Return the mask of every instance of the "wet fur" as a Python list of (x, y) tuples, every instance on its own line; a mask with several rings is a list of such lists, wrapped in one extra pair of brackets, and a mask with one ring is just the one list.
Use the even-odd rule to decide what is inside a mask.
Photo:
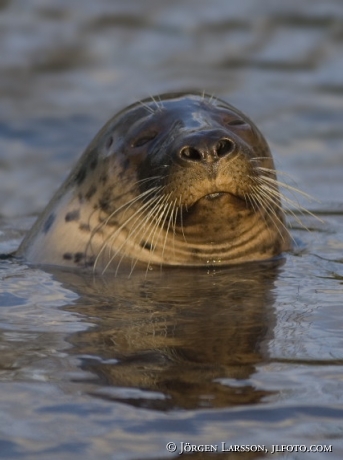
[[(165, 265), (214, 266), (268, 259), (278, 255), (291, 247), (291, 239), (285, 223), (277, 179), (272, 157), (265, 139), (252, 122), (242, 113), (219, 99), (194, 93), (165, 95), (142, 101), (127, 108), (111, 119), (94, 139), (71, 173), (23, 241), (17, 254), (32, 263), (83, 267), (88, 266), (103, 272), (110, 269), (116, 272), (125, 266), (130, 272), (139, 266), (147, 270), (152, 267)], [(206, 145), (202, 151), (211, 151), (207, 144), (212, 135), (232, 144), (232, 152), (217, 158), (214, 154), (185, 161), (180, 153), (185, 145)], [(219, 156), (221, 143), (215, 153)]]

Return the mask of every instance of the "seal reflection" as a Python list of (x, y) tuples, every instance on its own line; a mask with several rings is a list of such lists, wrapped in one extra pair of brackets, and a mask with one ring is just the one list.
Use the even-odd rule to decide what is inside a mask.
[(82, 296), (76, 305), (67, 308), (82, 315), (97, 326), (85, 331), (72, 334), (68, 340), (72, 345), (70, 353), (80, 357), (81, 368), (94, 376), (92, 394), (110, 400), (125, 402), (134, 406), (162, 410), (175, 409), (214, 408), (257, 403), (271, 393), (253, 387), (248, 379), (255, 373), (257, 365), (268, 360), (267, 344), (272, 337), (275, 320), (273, 310), (274, 297), (273, 289), (282, 261), (278, 261), (240, 265), (215, 272), (207, 272), (203, 269), (191, 270), (173, 269), (149, 273), (147, 277), (137, 271), (131, 278), (93, 278), (89, 275), (59, 271), (54, 272), (55, 277)]

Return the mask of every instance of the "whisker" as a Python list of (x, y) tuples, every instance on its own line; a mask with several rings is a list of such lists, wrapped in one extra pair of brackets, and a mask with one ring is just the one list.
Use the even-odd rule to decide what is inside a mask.
[[(167, 227), (163, 245), (162, 252), (162, 261), (163, 261), (165, 249), (166, 247), (167, 239), (171, 223), (173, 220), (173, 215), (175, 210), (176, 202), (176, 198), (172, 204), (172, 209), (169, 216), (168, 226)], [(168, 208), (166, 216), (167, 215), (168, 215), (169, 210)], [(164, 262), (161, 262), (161, 269), (162, 267), (162, 263)], [(175, 237), (175, 234), (174, 235)], [(175, 248), (174, 249), (175, 251)]]
[[(168, 201), (171, 195), (171, 193), (166, 196), (164, 201), (161, 205), (161, 209), (159, 211), (158, 219), (156, 219), (155, 224), (155, 225), (149, 235), (149, 238), (151, 242), (150, 258), (147, 264), (146, 275), (150, 267), (151, 259), (151, 258), (156, 249), (158, 240), (164, 224), (164, 221), (161, 225), (161, 221), (166, 213), (166, 207), (168, 207)], [(154, 243), (155, 238), (156, 236), (156, 232), (159, 227), (159, 231), (156, 239), (156, 243)]]
[[(167, 214), (166, 213), (170, 205), (169, 200), (171, 193), (166, 196), (164, 201), (161, 205), (161, 208), (159, 214), (158, 219), (156, 219), (156, 224), (153, 230), (154, 231), (150, 233), (149, 238), (151, 237), (151, 246), (154, 252), (157, 246), (157, 242), (159, 238), (164, 225)], [(156, 242), (154, 245), (154, 240), (156, 236), (156, 231), (159, 227), (159, 231), (157, 235)], [(163, 223), (161, 224), (162, 219)]]
[(271, 160), (272, 159), (271, 156), (257, 156), (259, 157), (255, 157), (249, 158), (249, 161), (258, 160), (262, 160), (267, 159)]
[[(145, 229), (147, 223), (149, 222), (147, 230), (151, 227), (154, 221), (159, 214), (162, 207), (162, 211), (164, 207), (164, 203), (169, 198), (165, 196), (161, 196), (153, 202), (153, 207), (149, 210), (147, 214), (142, 221), (139, 214), (133, 224), (133, 227), (125, 240), (112, 256), (109, 262), (104, 269), (106, 269), (118, 254), (123, 247), (127, 246), (128, 243), (135, 244), (137, 235), (143, 228)], [(125, 249), (117, 265), (115, 275), (117, 275), (120, 265), (124, 257), (128, 255)], [(153, 228), (154, 230), (158, 224), (159, 219)], [(133, 267), (134, 267), (138, 259), (137, 259)], [(143, 250), (142, 246), (140, 250)], [(149, 234), (148, 241), (150, 237)]]
[[(160, 205), (160, 201), (162, 201), (164, 197), (162, 196), (150, 200), (148, 204), (154, 206), (148, 212), (142, 221), (141, 216), (147, 207), (141, 207), (137, 216), (133, 223), (133, 227), (127, 237), (119, 247), (117, 248), (112, 256), (110, 256), (110, 259), (104, 270), (106, 270), (108, 267), (119, 253), (123, 247), (127, 246), (128, 243), (135, 243), (136, 240), (131, 238), (135, 235), (145, 227), (147, 222), (153, 216), (155, 211)], [(116, 274), (123, 259), (127, 254), (125, 249), (117, 265)], [(112, 243), (110, 247), (111, 252), (114, 242), (115, 238), (111, 236)], [(126, 225), (128, 221), (127, 221), (122, 225)]]
[[(263, 209), (270, 213), (271, 212), (282, 227), (288, 232), (286, 225), (284, 223), (276, 213), (276, 212), (271, 206), (269, 202), (268, 198), (263, 196), (257, 186), (253, 186), (253, 190), (254, 190), (259, 199)], [(265, 228), (267, 228), (270, 233), (272, 233), (271, 229), (267, 221), (265, 216), (260, 207), (256, 197), (255, 196), (251, 196), (256, 208), (259, 212), (265, 224)], [(281, 237), (284, 242), (284, 236), (281, 231), (274, 219), (271, 219), (274, 226)], [(281, 207), (278, 208), (282, 211)]]
[[(260, 201), (262, 205), (269, 213), (273, 215), (274, 219), (272, 221), (274, 226), (278, 232), (282, 240), (284, 241), (284, 236), (281, 231), (277, 223), (278, 221), (282, 228), (283, 228), (289, 233), (286, 225), (277, 213), (276, 210), (279, 210), (282, 214), (283, 212), (281, 205), (276, 197), (271, 198), (266, 192), (265, 190), (261, 190), (257, 185), (253, 187), (258, 196)], [(294, 238), (290, 235), (292, 239)], [(275, 222), (275, 218), (277, 222)]]
[[(294, 178), (289, 174), (284, 171), (276, 169), (259, 166), (254, 166), (255, 169), (262, 172), (262, 173), (266, 172), (267, 173), (271, 173), (272, 175), (283, 176), (287, 178), (295, 183)], [(279, 179), (274, 179), (277, 180)]]
[(260, 179), (264, 179), (263, 180), (273, 184), (274, 185), (285, 188), (293, 192), (297, 193), (306, 198), (310, 200), (314, 200), (315, 199), (305, 192), (302, 191), (297, 188), (285, 183), (280, 181), (276, 179), (271, 178), (266, 176), (259, 176)]
[[(158, 209), (163, 201), (164, 197), (162, 196), (157, 196), (152, 199), (148, 202), (149, 206), (143, 206), (137, 211), (141, 211), (138, 214), (138, 215), (132, 224), (133, 227), (130, 232), (126, 240), (127, 242), (134, 233), (133, 232), (133, 231), (140, 230), (145, 227), (146, 223), (150, 218), (154, 216), (154, 212)], [(148, 211), (148, 214), (143, 218), (145, 219), (141, 220), (140, 215), (141, 214), (146, 213), (144, 212)], [(153, 206), (150, 210), (149, 207), (151, 205)]]
[[(260, 187), (259, 189), (261, 194), (263, 193), (269, 198), (267, 198), (269, 202), (276, 206), (281, 210), (284, 212), (279, 201), (279, 197), (280, 195), (274, 190), (269, 188), (262, 185), (262, 191)], [(297, 220), (298, 224), (308, 231), (308, 229), (301, 221), (291, 210), (290, 213), (294, 214), (294, 218)]]
[(183, 209), (181, 199), (182, 199), (181, 194), (179, 198), (180, 203), (179, 205), (180, 213), (180, 217), (181, 231), (185, 242), (187, 245), (187, 240), (185, 236), (184, 230), (183, 219), (183, 215), (182, 211)]
[[(156, 108), (156, 112), (158, 112), (162, 110), (163, 106), (162, 102), (161, 101), (161, 100), (158, 101), (152, 94), (150, 97), (153, 103), (155, 104)], [(160, 101), (160, 106), (159, 104)]]
[[(295, 182), (293, 177), (289, 174), (282, 170), (276, 169), (275, 167), (271, 168), (269, 168), (265, 166), (261, 166), (258, 164), (254, 164), (254, 169), (258, 170), (259, 171), (269, 173), (275, 176), (275, 174), (278, 176), (282, 176), (286, 177), (292, 181)], [(272, 158), (267, 156), (265, 157), (260, 156), (262, 157), (257, 157), (249, 158), (248, 161), (251, 162), (256, 162), (260, 160), (271, 160)]]
[[(92, 241), (96, 233), (97, 233), (104, 227), (108, 224), (109, 220), (113, 218), (115, 214), (123, 209), (127, 210), (134, 204), (142, 198), (147, 196), (151, 193), (155, 192), (157, 190), (153, 189), (151, 189), (148, 191), (143, 193), (136, 197), (131, 200), (130, 200), (118, 208), (112, 213), (102, 222), (96, 226), (93, 230), (88, 243), (87, 242), (87, 247), (92, 244)], [(103, 245), (100, 251), (102, 252), (105, 245), (107, 241), (107, 238), (103, 243)], [(92, 269), (95, 270), (95, 264)], [(97, 256), (96, 260), (96, 262), (98, 258)]]
[[(167, 218), (169, 214), (170, 208), (172, 207), (172, 203), (170, 202), (167, 206), (164, 212), (164, 216), (162, 224), (160, 226), (160, 230), (158, 234), (157, 241), (158, 241), (162, 232), (162, 230), (165, 226)], [(165, 232), (165, 236), (164, 241), (162, 247), (162, 252), (161, 256), (160, 269), (162, 269), (163, 262), (163, 258), (165, 249), (166, 240), (168, 235), (170, 223), (170, 217), (169, 219), (168, 226)]]
[(177, 198), (175, 201), (175, 215), (173, 223), (173, 248), (174, 258), (175, 256), (175, 245), (176, 229), (177, 217), (179, 209), (177, 205)]
[[(155, 230), (158, 225), (159, 219), (160, 210), (164, 211), (163, 210), (165, 205), (164, 204), (167, 198), (163, 196), (161, 198), (155, 205), (151, 210), (150, 208), (148, 215), (144, 218), (143, 222), (141, 222), (137, 225), (136, 230), (137, 228), (141, 229), (143, 226), (144, 230), (148, 221), (149, 223), (146, 230), (147, 232), (152, 227), (152, 230), (151, 231), (147, 238), (143, 235), (144, 240), (148, 241), (150, 240), (150, 236)], [(139, 259), (137, 257), (134, 263), (131, 264), (131, 270), (129, 276), (131, 276), (133, 270)], [(124, 253), (118, 264), (116, 271), (117, 274), (122, 258), (127, 254)], [(151, 242), (150, 246), (150, 250), (154, 251)], [(157, 216), (157, 221), (155, 220)], [(151, 225), (155, 224), (153, 227)], [(140, 249), (143, 250), (143, 248)]]
[[(121, 225), (115, 231), (115, 232), (105, 239), (97, 257), (94, 264), (94, 270), (95, 268), (97, 263), (100, 257), (107, 245), (109, 241), (113, 241), (114, 239), (123, 228), (138, 214), (151, 205), (151, 202), (158, 199), (158, 197), (153, 197), (152, 199), (145, 203), (137, 210)], [(107, 224), (109, 219), (106, 220)], [(148, 192), (152, 192), (151, 190)], [(122, 209), (124, 206), (123, 204)]]
[(149, 194), (153, 193), (159, 190), (161, 188), (159, 187), (153, 187), (130, 200), (122, 205), (118, 208), (113, 211), (106, 219), (96, 226), (91, 235), (90, 240), (88, 244), (92, 242), (91, 241), (94, 236), (102, 227), (106, 226), (111, 219), (119, 212), (126, 207), (126, 211), (127, 210), (135, 203), (145, 197), (149, 196)]
[(139, 104), (143, 106), (146, 110), (152, 114), (156, 113), (155, 112), (151, 107), (148, 107), (150, 106), (146, 104), (142, 101), (139, 101)]
[(143, 184), (143, 183), (151, 181), (155, 179), (160, 179), (164, 178), (160, 175), (156, 176), (153, 176), (145, 178), (138, 180), (134, 183), (132, 185), (131, 190), (134, 186), (138, 185)]
[(263, 189), (268, 190), (270, 194), (271, 193), (274, 192), (274, 196), (276, 196), (276, 192), (277, 193), (278, 197), (282, 199), (284, 201), (284, 205), (288, 212), (295, 216), (294, 212), (291, 209), (288, 205), (295, 207), (297, 211), (298, 211), (303, 215), (309, 215), (314, 218), (321, 222), (323, 222), (323, 221), (310, 211), (302, 206), (297, 202), (284, 195), (283, 193), (274, 191), (276, 190), (275, 189), (271, 189), (268, 184), (266, 184), (262, 182), (260, 185)]

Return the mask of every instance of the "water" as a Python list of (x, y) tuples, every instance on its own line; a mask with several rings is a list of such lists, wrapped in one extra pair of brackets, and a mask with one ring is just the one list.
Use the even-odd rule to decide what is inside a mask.
[[(192, 458), (236, 458), (238, 454), (225, 452), (222, 444), (264, 445), (270, 450), (273, 444), (332, 446), (332, 453), (279, 453), (279, 458), (342, 458), (343, 450), (343, 271), (342, 134), (343, 8), (341, 0), (311, 0), (279, 2), (263, 0), (165, 1), (152, 0), (79, 2), (75, 1), (11, 0), (0, 2), (0, 92), (1, 96), (0, 119), (0, 253), (15, 251), (23, 236), (86, 145), (112, 113), (142, 97), (166, 91), (196, 89), (214, 93), (247, 112), (269, 139), (278, 168), (287, 174), (279, 179), (296, 185), (319, 200), (310, 202), (301, 197), (300, 202), (322, 218), (302, 217), (306, 231), (290, 213), (291, 234), (302, 243), (297, 250), (276, 264), (265, 263), (216, 271), (178, 269), (135, 274), (130, 278), (97, 277), (55, 269), (48, 271), (4, 259), (0, 260), (0, 459), (176, 459), (184, 441), (196, 445), (218, 445), (218, 453), (194, 452)], [(176, 442), (176, 454), (167, 453), (166, 443)], [(256, 458), (267, 454), (241, 453), (240, 458)]]

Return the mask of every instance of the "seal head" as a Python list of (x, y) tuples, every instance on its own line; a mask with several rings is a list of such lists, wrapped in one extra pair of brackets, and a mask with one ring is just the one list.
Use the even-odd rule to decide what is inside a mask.
[(34, 263), (74, 266), (90, 265), (103, 271), (111, 268), (117, 270), (123, 265), (152, 267), (156, 265), (213, 266), (261, 260), (271, 258), (290, 248), (290, 238), (284, 220), (273, 160), (266, 140), (247, 116), (222, 100), (203, 94), (181, 94), (177, 93), (150, 98), (130, 106), (111, 119), (94, 139), (70, 175), (52, 200), (22, 244), (18, 253)]

